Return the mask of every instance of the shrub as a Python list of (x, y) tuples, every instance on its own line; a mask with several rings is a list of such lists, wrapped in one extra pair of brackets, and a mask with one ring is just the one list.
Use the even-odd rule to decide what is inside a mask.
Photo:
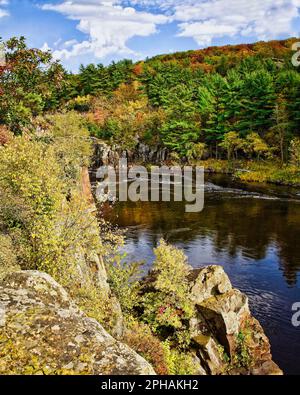
[(190, 268), (187, 263), (187, 259), (183, 252), (172, 246), (168, 245), (161, 239), (159, 246), (155, 250), (156, 259), (154, 263), (152, 276), (154, 280), (149, 289), (147, 283), (144, 285), (143, 306), (143, 312), (142, 319), (149, 324), (153, 331), (167, 338), (169, 337), (175, 339), (179, 346), (183, 348), (189, 343), (189, 337), (184, 335), (188, 319), (192, 317), (194, 310), (190, 298), (188, 280), (187, 278), (190, 272)]
[(81, 167), (89, 165), (92, 152), (92, 148), (88, 130), (84, 119), (81, 115), (75, 112), (69, 112), (67, 113), (50, 115), (45, 118), (47, 124), (45, 133), (50, 139), (57, 161), (61, 168), (60, 177), (68, 188), (71, 188), (77, 185)]
[(8, 143), (12, 140), (13, 135), (8, 129), (5, 125), (0, 125), (0, 146), (6, 145)]
[(128, 263), (124, 261), (125, 256), (115, 255), (112, 260), (108, 261), (106, 266), (110, 285), (113, 292), (117, 297), (120, 303), (123, 313), (128, 315), (132, 314), (134, 308), (138, 303), (138, 296), (140, 289), (140, 285), (138, 281), (140, 278), (141, 270), (140, 272), (141, 262), (134, 262)]
[(127, 330), (123, 340), (127, 344), (133, 349), (147, 360), (154, 368), (156, 373), (160, 375), (165, 375), (169, 374), (169, 368), (167, 365), (166, 357), (165, 348), (158, 338), (153, 335), (150, 329), (147, 325), (137, 322), (133, 322), (130, 326), (129, 330)]
[(59, 205), (62, 200), (62, 185), (59, 180), (60, 172), (60, 168), (56, 161), (55, 154), (52, 148), (38, 142), (28, 140), (24, 137), (15, 137), (10, 144), (0, 150), (0, 187), (10, 193), (24, 200), (25, 204), (32, 209), (35, 215), (49, 215), (58, 209)]
[(68, 110), (74, 110), (80, 112), (86, 112), (90, 110), (91, 106), (92, 99), (90, 95), (86, 95), (88, 96), (78, 96), (75, 98), (69, 101), (67, 106)]
[(162, 343), (164, 351), (164, 355), (165, 357), (169, 375), (192, 375), (196, 374), (193, 360), (192, 355), (186, 352), (181, 352), (175, 349), (170, 347), (170, 342), (166, 341)]

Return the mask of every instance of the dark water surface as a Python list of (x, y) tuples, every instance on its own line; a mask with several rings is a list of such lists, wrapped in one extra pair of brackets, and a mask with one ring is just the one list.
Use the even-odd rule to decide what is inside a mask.
[(111, 209), (106, 210), (105, 217), (114, 224), (128, 228), (125, 250), (131, 260), (145, 260), (145, 266), (150, 267), (154, 259), (153, 250), (161, 237), (184, 250), (189, 259), (190, 264), (196, 268), (211, 264), (223, 265), (233, 284), (249, 296), (251, 309), (254, 315), (262, 324), (271, 342), (274, 359), (287, 374), (300, 374), (300, 327), (296, 328), (291, 325), (292, 304), (300, 301), (299, 277), (300, 267), (300, 190), (273, 186), (235, 183), (230, 177), (223, 176), (208, 175), (206, 180), (205, 207), (202, 213), (185, 213), (185, 203), (150, 203), (133, 202), (118, 203)]

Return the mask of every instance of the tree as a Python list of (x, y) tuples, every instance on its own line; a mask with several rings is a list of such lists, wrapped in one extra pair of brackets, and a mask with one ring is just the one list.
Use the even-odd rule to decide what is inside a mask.
[(32, 117), (42, 113), (45, 109), (57, 106), (60, 99), (59, 90), (64, 89), (64, 71), (60, 64), (52, 61), (52, 57), (50, 52), (37, 49), (29, 49), (26, 44), (25, 37), (18, 38), (13, 38), (4, 43), (6, 55), (6, 66), (2, 67), (0, 71), (0, 123), (4, 123), (8, 125), (11, 130), (16, 133), (20, 133), (22, 128), (29, 125)]
[(164, 99), (164, 107), (167, 115), (167, 119), (160, 130), (160, 135), (164, 145), (184, 157), (188, 156), (188, 154), (193, 147), (195, 143), (199, 142), (200, 134), (200, 121), (196, 111), (195, 103), (193, 99), (194, 92), (192, 88), (182, 84), (178, 84), (177, 86), (170, 90)]
[(206, 142), (210, 146), (215, 145), (215, 157), (218, 158), (218, 147), (224, 136), (227, 131), (226, 122), (226, 92), (228, 88), (227, 80), (216, 74), (215, 74), (206, 79), (204, 86), (199, 87), (198, 96), (199, 109), (203, 122), (203, 129)]
[(250, 132), (247, 136), (245, 140), (242, 144), (243, 151), (251, 157), (255, 154), (256, 154), (259, 160), (262, 155), (263, 155), (267, 154), (270, 150), (270, 149), (267, 144), (258, 134), (254, 132)]
[(249, 130), (256, 132), (263, 136), (272, 125), (272, 116), (276, 98), (275, 91), (275, 87), (272, 75), (264, 69), (245, 74), (245, 76), (241, 92), (243, 98), (241, 101), (241, 114), (238, 126), (240, 133), (245, 136)]
[(237, 152), (242, 146), (242, 141), (237, 132), (229, 132), (224, 135), (224, 139), (223, 140), (219, 145), (220, 147), (225, 149), (226, 151), (227, 149), (227, 157), (228, 161), (232, 161), (231, 160)]
[(295, 138), (291, 141), (290, 148), (291, 164), (300, 168), (300, 138)]
[(277, 96), (281, 95), (281, 98), (285, 100), (286, 104), (286, 110), (290, 125), (289, 126), (289, 130), (294, 134), (300, 136), (299, 123), (300, 125), (300, 74), (293, 70), (285, 70), (278, 74), (276, 82), (276, 86)]
[(193, 147), (195, 143), (199, 138), (199, 128), (193, 122), (184, 120), (181, 121), (177, 120), (170, 120), (164, 124), (160, 130), (161, 138), (165, 146), (181, 155), (181, 158), (186, 157), (188, 153)]
[(274, 138), (277, 143), (280, 153), (281, 162), (282, 164), (286, 161), (287, 157), (288, 138), (289, 134), (289, 126), (290, 126), (287, 113), (286, 106), (286, 101), (280, 95), (276, 103), (273, 113), (272, 119), (273, 119), (275, 125), (270, 129), (274, 134)]

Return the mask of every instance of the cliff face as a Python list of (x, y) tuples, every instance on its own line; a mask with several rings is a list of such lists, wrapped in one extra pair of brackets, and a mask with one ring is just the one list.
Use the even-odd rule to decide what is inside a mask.
[[(22, 271), (8, 274), (0, 283), (0, 374), (91, 374), (95, 375), (114, 374), (146, 375), (155, 373), (152, 367), (140, 356), (126, 345), (112, 338), (97, 321), (88, 317), (77, 308), (64, 289), (48, 275), (37, 271)], [(232, 287), (228, 277), (220, 266), (211, 266), (191, 273), (191, 296), (196, 307), (196, 312), (189, 325), (196, 371), (201, 375), (235, 374), (268, 375), (279, 375), (283, 373), (272, 360), (269, 342), (257, 320), (252, 317), (248, 305), (248, 300), (246, 296)]]
[(127, 346), (113, 339), (98, 322), (88, 317), (76, 307), (62, 287), (46, 274), (34, 271), (14, 272), (6, 277), (0, 282), (0, 374), (93, 374), (97, 375), (110, 374), (130, 374), (134, 375), (145, 374), (154, 374), (154, 370), (146, 361)]
[(169, 153), (167, 149), (158, 145), (154, 146), (150, 146), (142, 143), (137, 143), (137, 144), (134, 150), (124, 150), (119, 147), (115, 146), (110, 146), (104, 142), (96, 140), (94, 143), (94, 148), (93, 167), (97, 168), (103, 165), (108, 165), (117, 166), (120, 159), (127, 159), (128, 163), (138, 163), (138, 162), (155, 164), (155, 163), (159, 164), (165, 162), (169, 157)]
[(208, 374), (282, 375), (282, 370), (273, 362), (269, 341), (259, 323), (251, 314), (247, 296), (238, 290), (233, 288), (229, 279), (221, 266), (209, 266), (202, 269), (193, 271), (190, 278), (191, 284), (191, 298), (195, 305), (196, 315), (190, 320), (190, 335), (194, 343), (197, 354), (203, 366)]

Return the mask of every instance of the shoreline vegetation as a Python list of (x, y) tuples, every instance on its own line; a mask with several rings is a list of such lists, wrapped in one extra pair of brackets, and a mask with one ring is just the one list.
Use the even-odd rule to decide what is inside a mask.
[[(155, 251), (153, 270), (140, 280), (140, 262), (131, 262), (118, 252), (124, 241), (123, 236), (101, 220), (97, 221), (87, 170), (92, 153), (90, 141), (77, 113), (50, 115), (41, 129), (32, 130), (31, 135), (15, 136), (7, 134), (7, 141), (0, 146), (0, 187), (1, 195), (0, 218), (1, 237), (0, 254), (0, 304), (1, 312), (0, 341), (0, 374), (88, 374), (113, 373), (185, 375), (267, 374), (280, 376), (283, 372), (272, 360), (269, 342), (260, 325), (250, 314), (247, 296), (234, 288), (221, 266), (212, 266), (193, 271), (183, 252), (161, 240)], [(76, 356), (70, 348), (69, 344), (75, 344)]]
[(296, 166), (288, 165), (282, 166), (279, 162), (265, 161), (252, 161), (238, 160), (234, 163), (223, 160), (210, 159), (210, 160), (195, 162), (199, 166), (203, 166), (206, 172), (225, 174), (230, 175), (236, 179), (244, 182), (255, 183), (267, 183), (285, 186), (296, 187), (300, 187), (300, 169)]

